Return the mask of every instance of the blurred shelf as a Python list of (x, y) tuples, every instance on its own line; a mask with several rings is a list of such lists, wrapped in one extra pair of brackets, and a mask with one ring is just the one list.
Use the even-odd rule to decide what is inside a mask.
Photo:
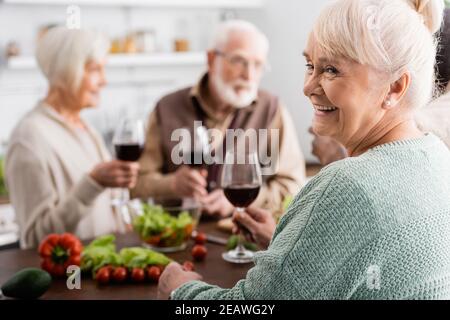
[(263, 7), (265, 0), (79, 0), (75, 2), (72, 0), (3, 0), (3, 2), (0, 0), (0, 3), (11, 4), (42, 5), (73, 5), (100, 6), (112, 6), (135, 7), (148, 7), (171, 8), (259, 8)]
[[(113, 54), (108, 57), (107, 67), (147, 67), (151, 66), (155, 67), (178, 66), (195, 66), (204, 65), (206, 62), (206, 52), (187, 52), (183, 53), (166, 53), (144, 54)], [(34, 57), (28, 56), (10, 58), (6, 63), (6, 67), (11, 70), (23, 70), (36, 68), (37, 65)]]

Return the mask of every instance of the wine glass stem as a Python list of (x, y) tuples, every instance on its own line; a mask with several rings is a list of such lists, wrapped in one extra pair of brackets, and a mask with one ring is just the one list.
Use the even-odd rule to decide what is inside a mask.
[[(242, 230), (238, 235), (238, 240), (236, 250), (238, 255), (240, 254), (244, 254), (245, 250), (245, 248), (243, 244), (242, 237)], [(245, 212), (245, 208), (236, 208), (236, 211), (241, 214), (243, 214)]]
[(121, 188), (120, 193), (120, 199), (121, 205), (123, 205), (127, 203), (130, 199), (130, 196), (129, 189), (125, 188)]

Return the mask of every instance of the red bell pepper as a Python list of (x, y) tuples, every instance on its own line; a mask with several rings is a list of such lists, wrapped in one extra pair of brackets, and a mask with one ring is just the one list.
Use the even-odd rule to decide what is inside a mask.
[(81, 255), (83, 247), (79, 239), (71, 233), (65, 233), (61, 235), (57, 234), (49, 234), (41, 243), (38, 250), (40, 255), (42, 258), (41, 267), (52, 275), (57, 277), (61, 277), (65, 275), (67, 267), (71, 265), (75, 265), (79, 266), (81, 261)]

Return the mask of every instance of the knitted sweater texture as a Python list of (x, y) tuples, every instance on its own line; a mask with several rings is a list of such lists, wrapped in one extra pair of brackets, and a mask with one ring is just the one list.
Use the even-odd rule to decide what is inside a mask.
[(225, 289), (199, 281), (190, 281), (173, 292), (173, 299), (450, 299), (450, 151), (435, 135), (428, 134), (421, 138), (394, 142), (378, 146), (358, 157), (348, 158), (325, 167), (297, 196), (279, 223), (268, 249), (257, 253), (255, 259), (255, 266), (232, 289)]

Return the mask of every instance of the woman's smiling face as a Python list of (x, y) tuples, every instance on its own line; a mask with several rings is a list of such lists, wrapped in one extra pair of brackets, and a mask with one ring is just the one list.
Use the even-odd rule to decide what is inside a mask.
[(366, 138), (381, 120), (387, 111), (382, 106), (389, 91), (390, 85), (386, 77), (380, 72), (370, 67), (345, 58), (335, 57), (331, 58), (326, 55), (311, 34), (304, 54), (307, 65), (304, 86), (304, 93), (312, 102), (315, 112), (312, 126), (314, 131), (319, 135), (332, 137), (346, 146), (357, 145)]

